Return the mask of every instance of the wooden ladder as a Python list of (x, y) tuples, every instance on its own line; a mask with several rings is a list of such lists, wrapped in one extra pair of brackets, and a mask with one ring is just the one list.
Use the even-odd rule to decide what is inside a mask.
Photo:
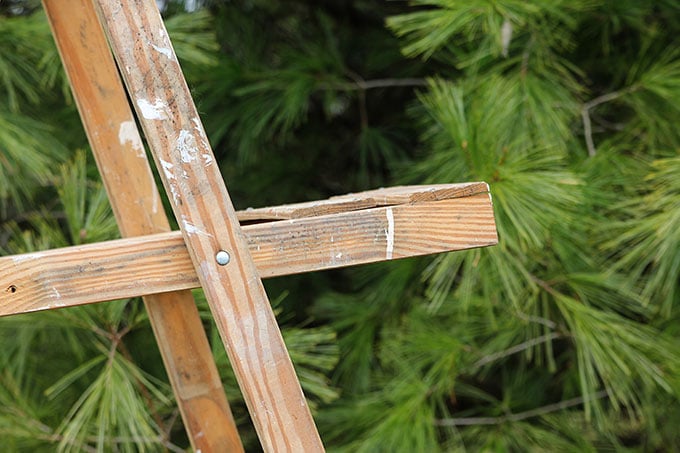
[[(123, 239), (0, 258), (0, 316), (142, 296), (193, 448), (200, 452), (244, 451), (190, 289), (202, 287), (260, 440), (265, 451), (323, 451), (322, 444), (262, 284), (262, 278), (497, 244), (497, 236), (488, 186), (482, 182), (389, 188), (332, 198), (328, 200), (241, 211), (235, 211), (154, 0), (42, 0)], [(181, 231), (171, 231), (137, 125), (142, 128)]]

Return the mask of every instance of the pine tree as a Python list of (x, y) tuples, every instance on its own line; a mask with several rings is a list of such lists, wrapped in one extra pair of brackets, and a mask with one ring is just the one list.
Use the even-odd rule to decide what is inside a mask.
[[(520, 451), (671, 450), (680, 444), (676, 426), (680, 421), (680, 290), (680, 130), (674, 124), (680, 113), (680, 10), (676, 1), (599, 0), (497, 1), (412, 0), (408, 3), (338, 0), (328, 2), (262, 0), (222, 2), (166, 2), (165, 19), (237, 208), (301, 201), (391, 184), (487, 181), (491, 187), (500, 239), (496, 247), (265, 281), (327, 449), (335, 451)], [(147, 318), (138, 299), (0, 319), (0, 436), (7, 451), (181, 451), (188, 447)], [(0, 248), (10, 254), (115, 238), (117, 230), (84, 138), (44, 17), (34, 2), (14, 1), (0, 6), (0, 171)], [(230, 402), (249, 451), (259, 447), (205, 303), (200, 302)]]

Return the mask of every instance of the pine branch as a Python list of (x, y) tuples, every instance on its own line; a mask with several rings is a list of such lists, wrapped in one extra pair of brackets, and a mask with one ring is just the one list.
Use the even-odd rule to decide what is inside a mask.
[(391, 78), (367, 80), (364, 79), (355, 75), (350, 75), (353, 81), (350, 83), (326, 84), (322, 84), (319, 86), (323, 89), (339, 89), (345, 91), (355, 91), (360, 90), (365, 91), (373, 89), (401, 87), (424, 87), (428, 85), (427, 81), (422, 78)]
[(478, 368), (482, 366), (502, 358), (512, 355), (540, 344), (564, 337), (563, 333), (554, 332), (529, 340), (507, 349), (484, 357), (477, 361), (473, 366), (474, 369)]
[(519, 318), (528, 322), (534, 322), (545, 326), (551, 329), (555, 329), (558, 325), (556, 323), (548, 319), (541, 317), (528, 315), (522, 312), (517, 312), (516, 314)]
[(547, 405), (534, 409), (514, 414), (512, 413), (503, 416), (495, 417), (467, 417), (440, 419), (435, 421), (435, 426), (465, 426), (488, 425), (496, 425), (508, 422), (515, 422), (563, 410), (572, 407), (580, 405), (587, 401), (604, 398), (608, 396), (607, 391), (601, 391), (586, 397), (578, 397)]
[(358, 89), (366, 90), (379, 88), (400, 87), (420, 87), (427, 86), (427, 80), (420, 78), (406, 78), (402, 79), (392, 78), (388, 78), (384, 79), (377, 79), (365, 81), (360, 81), (356, 82)]
[(584, 135), (589, 156), (593, 157), (596, 153), (595, 146), (592, 137), (592, 127), (590, 115), (590, 110), (599, 105), (616, 99), (637, 90), (638, 86), (634, 85), (620, 91), (616, 91), (599, 96), (583, 104), (581, 112), (584, 130)]

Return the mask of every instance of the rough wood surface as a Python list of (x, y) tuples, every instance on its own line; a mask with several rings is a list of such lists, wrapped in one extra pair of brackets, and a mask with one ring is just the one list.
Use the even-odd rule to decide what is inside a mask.
[[(261, 277), (270, 277), (427, 254), (481, 247), (496, 244), (497, 238), (491, 201), (487, 193), (468, 197), (369, 209), (309, 218), (279, 221), (244, 226), (243, 231)], [(172, 232), (121, 240), (0, 258), (0, 315), (4, 315), (69, 306), (168, 291), (199, 287), (198, 279), (180, 233)]]
[(399, 186), (355, 193), (332, 197), (326, 200), (288, 204), (274, 207), (250, 208), (237, 212), (238, 219), (243, 222), (267, 220), (288, 219), (317, 216), (362, 209), (423, 201), (433, 201), (466, 196), (488, 192), (488, 185), (483, 182), (472, 182), (470, 183), (446, 184), (415, 186)]
[[(91, 0), (43, 0), (43, 4), (67, 73), (79, 111), (121, 232), (124, 237), (166, 232), (170, 229), (137, 127), (108, 45)], [(203, 452), (244, 451), (241, 443), (194, 299), (188, 290), (172, 293), (147, 295), (144, 301), (185, 426), (194, 450)], [(50, 300), (60, 289), (66, 293), (68, 289), (57, 284), (46, 300)]]
[[(262, 445), (266, 451), (323, 451), (322, 444), (262, 284), (250, 254), (224, 183), (157, 7), (153, 0), (96, 0), (97, 9), (146, 137), (181, 229), (185, 243), (219, 331)], [(227, 251), (232, 258), (228, 265), (220, 266), (215, 258), (219, 251)]]

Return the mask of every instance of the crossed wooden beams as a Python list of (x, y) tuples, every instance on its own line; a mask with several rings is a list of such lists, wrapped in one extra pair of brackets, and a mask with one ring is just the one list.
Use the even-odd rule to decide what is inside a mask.
[[(0, 316), (142, 295), (193, 448), (199, 452), (243, 450), (190, 289), (202, 286), (264, 450), (268, 451), (320, 451), (324, 450), (265, 293), (260, 278), (496, 244), (497, 238), (491, 202), (486, 183), (399, 187), (332, 198), (328, 200), (235, 212), (154, 0), (42, 0), (45, 8), (98, 166), (124, 239), (0, 258)], [(136, 122), (141, 125), (180, 227), (180, 232), (170, 231)], [(128, 94), (136, 112), (136, 121), (127, 99)]]

